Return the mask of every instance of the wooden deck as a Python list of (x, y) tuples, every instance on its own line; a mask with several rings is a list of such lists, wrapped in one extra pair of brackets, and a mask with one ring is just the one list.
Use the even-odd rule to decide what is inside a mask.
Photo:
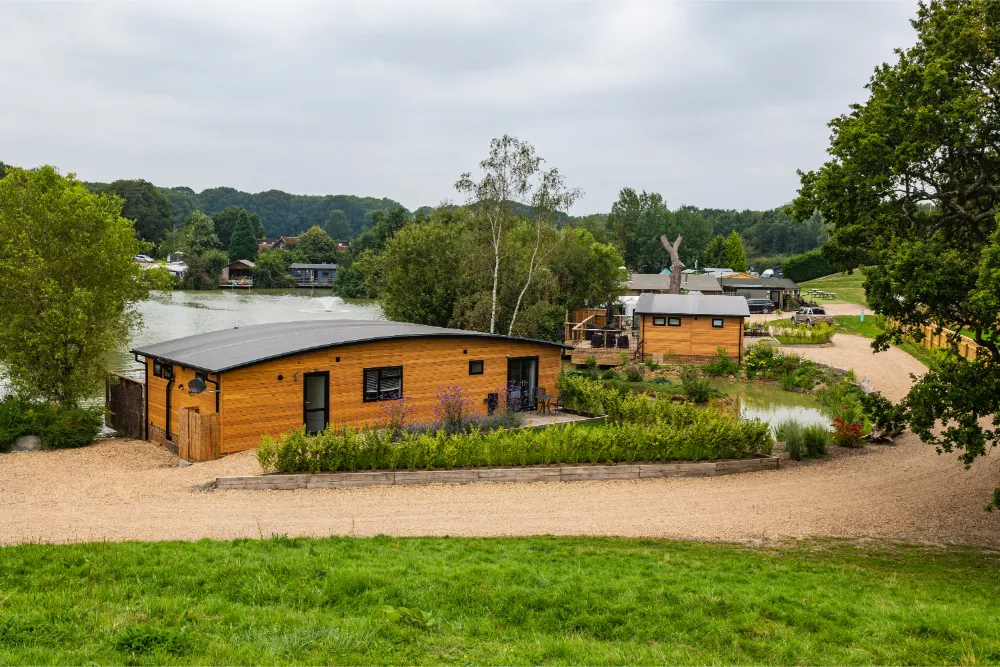
[[(627, 363), (635, 357), (638, 343), (638, 335), (634, 334), (629, 337), (629, 348), (592, 348), (589, 340), (566, 341), (566, 345), (573, 345), (570, 355), (571, 361), (574, 365), (584, 365), (589, 357), (594, 356), (599, 366), (615, 366)], [(627, 355), (627, 360), (621, 359), (624, 351)]]

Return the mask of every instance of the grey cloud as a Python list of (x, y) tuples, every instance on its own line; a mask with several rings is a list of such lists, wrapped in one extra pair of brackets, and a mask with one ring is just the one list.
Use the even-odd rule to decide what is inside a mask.
[(250, 191), (277, 188), (300, 193), (344, 193), (392, 197), (412, 208), (456, 197), (451, 184), (484, 157), (490, 138), (508, 132), (524, 138), (587, 194), (575, 212), (606, 211), (622, 186), (660, 191), (670, 203), (742, 208), (775, 206), (795, 196), (797, 168), (813, 168), (824, 160), (828, 120), (864, 98), (863, 86), (876, 64), (892, 58), (892, 49), (913, 42), (908, 20), (916, 10), (911, 3), (722, 2), (714, 3), (486, 2), (386, 3), (0, 4), (0, 160), (30, 166), (49, 162), (91, 181), (141, 177), (162, 185), (231, 186)]

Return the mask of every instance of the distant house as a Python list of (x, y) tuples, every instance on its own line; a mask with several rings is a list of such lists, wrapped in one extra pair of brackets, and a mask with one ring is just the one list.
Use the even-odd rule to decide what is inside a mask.
[(265, 249), (269, 249), (274, 248), (275, 244), (281, 239), (275, 239), (263, 238), (258, 243), (258, 252), (259, 252)]
[(280, 236), (275, 242), (272, 247), (275, 249), (289, 249), (294, 246), (297, 242), (298, 238), (297, 236)]
[(725, 348), (727, 355), (736, 361), (742, 362), (744, 333), (743, 322), (750, 315), (746, 299), (736, 296), (655, 294), (648, 293), (640, 296), (635, 311), (638, 322), (639, 351), (644, 359), (661, 359), (667, 356), (674, 356), (681, 360), (703, 363), (715, 357), (719, 348)]
[[(638, 296), (645, 293), (669, 293), (670, 279), (669, 272), (658, 274), (632, 274), (627, 286), (629, 296)], [(723, 291), (718, 281), (711, 275), (683, 273), (682, 278), (681, 289), (686, 292), (697, 291), (703, 294), (723, 295)]]
[(704, 267), (699, 270), (704, 273), (712, 276), (716, 278), (721, 278), (728, 275), (735, 273), (732, 269), (723, 267)]
[(728, 295), (741, 296), (747, 298), (759, 298), (768, 299), (782, 307), (786, 307), (788, 299), (794, 296), (798, 296), (800, 292), (798, 285), (789, 279), (783, 278), (754, 276), (744, 273), (726, 275), (720, 279), (724, 293)]
[(231, 287), (252, 287), (252, 272), (254, 267), (254, 263), (248, 260), (237, 260), (224, 268), (220, 277), (220, 285)]
[(295, 281), (297, 287), (306, 287), (331, 286), (336, 279), (338, 267), (336, 263), (322, 263), (318, 264), (302, 263), (294, 263), (289, 266), (291, 276)]
[(337, 245), (338, 252), (348, 252), (349, 248), (349, 240), (336, 240), (334, 241)]

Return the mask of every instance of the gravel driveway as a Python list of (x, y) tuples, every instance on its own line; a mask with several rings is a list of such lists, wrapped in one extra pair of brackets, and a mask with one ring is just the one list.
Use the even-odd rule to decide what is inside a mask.
[[(220, 475), (252, 474), (258, 471), (253, 453), (247, 452), (180, 469), (168, 453), (146, 442), (112, 440), (79, 450), (0, 454), (0, 544), (39, 541), (148, 540), (255, 537), (277, 534), (300, 535), (606, 535), (743, 541), (752, 542), (816, 536), (891, 538), (914, 541), (967, 543), (1000, 546), (1000, 514), (982, 511), (992, 489), (1000, 484), (1000, 463), (995, 455), (966, 471), (951, 454), (940, 456), (909, 434), (895, 447), (871, 446), (861, 450), (838, 450), (829, 461), (783, 464), (781, 470), (710, 478), (534, 484), (483, 484), (296, 491), (205, 491), (200, 488)], [(889, 396), (900, 397), (909, 385), (908, 373), (923, 367), (897, 349), (873, 357), (865, 339), (837, 335), (834, 347), (799, 352), (818, 361), (851, 366)]]

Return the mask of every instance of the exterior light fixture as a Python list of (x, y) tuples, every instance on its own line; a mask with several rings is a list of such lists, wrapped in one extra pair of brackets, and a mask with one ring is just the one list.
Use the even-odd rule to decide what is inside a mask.
[(277, 377), (278, 382), (283, 380), (283, 376), (284, 375), (280, 374)]

